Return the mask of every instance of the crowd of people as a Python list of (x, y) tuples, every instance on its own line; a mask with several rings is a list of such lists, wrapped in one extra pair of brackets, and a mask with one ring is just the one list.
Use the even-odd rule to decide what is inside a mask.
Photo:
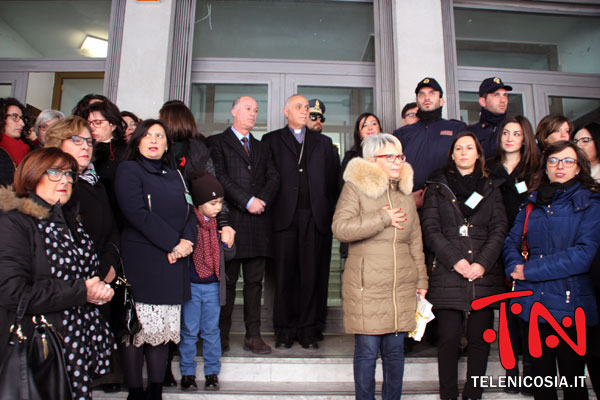
[[(0, 269), (0, 360), (5, 352), (8, 334), (22, 292), (31, 290), (32, 298), (26, 316), (44, 314), (63, 335), (63, 349), (74, 399), (90, 399), (93, 385), (116, 392), (124, 379), (131, 400), (161, 399), (163, 386), (176, 386), (170, 365), (178, 348), (182, 391), (197, 391), (196, 342), (202, 338), (204, 390), (218, 390), (221, 354), (228, 352), (238, 277), (243, 276), (244, 351), (266, 355), (273, 351), (261, 336), (261, 299), (265, 269), (270, 265), (276, 278), (273, 320), (276, 348), (285, 351), (297, 343), (306, 350), (318, 349), (325, 333), (332, 235), (341, 242), (340, 253), (345, 260), (342, 287), (345, 332), (354, 335), (354, 378), (357, 399), (374, 399), (376, 358), (383, 358), (383, 400), (401, 398), (407, 334), (415, 329), (417, 300), (431, 301), (437, 323), (429, 328), (437, 344), (440, 398), (479, 399), (484, 390), (473, 377), (485, 376), (490, 347), (483, 334), (494, 326), (494, 308), (473, 309), (472, 300), (513, 290), (531, 290), (534, 295), (512, 299), (511, 303), (524, 311), (507, 315), (514, 350), (523, 364), (506, 371), (506, 376), (541, 377), (561, 375), (572, 385), (563, 389), (565, 399), (587, 399), (587, 387), (574, 384), (587, 368), (596, 393), (600, 386), (600, 339), (598, 309), (600, 278), (600, 124), (592, 122), (576, 129), (563, 115), (547, 115), (535, 129), (524, 115), (507, 115), (509, 86), (496, 76), (484, 80), (479, 87), (480, 121), (473, 125), (442, 118), (443, 89), (433, 77), (421, 79), (415, 89), (416, 101), (402, 108), (402, 126), (391, 134), (382, 133), (379, 117), (366, 111), (356, 119), (352, 145), (340, 161), (338, 149), (324, 133), (326, 106), (321, 100), (294, 94), (282, 108), (288, 124), (257, 139), (253, 134), (259, 106), (251, 96), (237, 97), (231, 106), (232, 125), (223, 132), (206, 138), (198, 131), (192, 111), (181, 101), (171, 99), (160, 108), (159, 118), (142, 120), (101, 95), (86, 95), (68, 117), (55, 110), (43, 110), (34, 122), (15, 98), (0, 98)], [(535, 302), (543, 304), (560, 323), (581, 307), (586, 315), (587, 351), (583, 357), (563, 342), (554, 347), (546, 338), (556, 333), (549, 321), (540, 320), (543, 356), (531, 357), (528, 350), (529, 312)], [(128, 280), (141, 330), (128, 335), (119, 330), (121, 309), (113, 305), (114, 283), (121, 278)], [(531, 387), (522, 383), (505, 387), (505, 391), (556, 400), (556, 387)], [(457, 366), (462, 351), (467, 357), (467, 377), (458, 377)], [(564, 331), (575, 342), (577, 327), (565, 323)], [(147, 369), (146, 389), (142, 378), (144, 361)], [(457, 381), (467, 378), (460, 392)]]

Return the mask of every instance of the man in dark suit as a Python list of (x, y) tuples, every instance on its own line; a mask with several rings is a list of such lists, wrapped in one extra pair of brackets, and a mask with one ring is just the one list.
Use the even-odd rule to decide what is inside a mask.
[(270, 147), (276, 168), (281, 177), (281, 185), (272, 206), (273, 217), (274, 267), (276, 283), (273, 321), (276, 335), (276, 348), (290, 348), (296, 338), (304, 348), (316, 349), (318, 337), (322, 334), (318, 322), (321, 307), (326, 307), (326, 302), (320, 297), (327, 294), (320, 290), (319, 280), (328, 279), (332, 238), (331, 223), (338, 192), (339, 155), (330, 138), (306, 128), (310, 105), (304, 96), (294, 95), (287, 100), (283, 111), (289, 123), (283, 128), (264, 135), (263, 142)]
[(236, 283), (242, 266), (244, 279), (244, 318), (246, 333), (244, 349), (257, 354), (271, 354), (271, 348), (262, 340), (260, 332), (260, 319), (262, 284), (267, 257), (271, 257), (271, 223), (269, 214), (264, 212), (272, 203), (279, 185), (280, 177), (274, 167), (269, 147), (256, 140), (250, 132), (255, 125), (258, 111), (257, 103), (252, 97), (243, 96), (234, 100), (232, 109), (233, 125), (220, 134), (208, 137), (208, 142), (217, 177), (225, 190), (225, 200), (229, 206), (229, 222), (236, 232), (235, 240), (236, 254), (234, 259), (226, 263), (226, 305), (221, 308), (220, 324), (222, 348), (226, 352), (229, 348), (229, 334), (231, 326), (231, 315), (234, 307)]

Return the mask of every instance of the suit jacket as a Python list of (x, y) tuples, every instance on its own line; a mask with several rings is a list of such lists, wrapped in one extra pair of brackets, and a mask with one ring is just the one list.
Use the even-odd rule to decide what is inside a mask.
[[(269, 212), (279, 185), (280, 177), (274, 166), (269, 148), (249, 134), (249, 138), (251, 153), (251, 160), (247, 155), (240, 141), (232, 130), (228, 127), (224, 132), (209, 137), (208, 142), (217, 178), (225, 190), (225, 200), (228, 204), (230, 225), (236, 230), (235, 244), (236, 248), (236, 258), (246, 258), (262, 256), (271, 257), (271, 218)], [(245, 208), (252, 195), (267, 203), (266, 212), (260, 215), (252, 214)]]
[[(317, 132), (306, 129), (304, 150), (306, 158), (311, 211), (317, 227), (322, 234), (331, 234), (331, 224), (338, 193), (339, 155), (330, 138)], [(289, 227), (293, 220), (297, 204), (300, 181), (300, 174), (298, 168), (298, 159), (300, 155), (288, 126), (268, 133), (261, 140), (270, 147), (275, 166), (281, 177), (281, 182), (273, 206), (273, 227), (275, 231), (283, 230)]]

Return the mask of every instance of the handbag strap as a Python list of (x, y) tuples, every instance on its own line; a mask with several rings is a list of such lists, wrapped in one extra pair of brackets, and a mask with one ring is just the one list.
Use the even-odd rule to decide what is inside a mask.
[(31, 295), (31, 290), (26, 290), (22, 293), (17, 309), (15, 319), (15, 325), (20, 324), (23, 319), (31, 299), (32, 293)]
[(527, 232), (528, 222), (530, 214), (534, 206), (534, 204), (530, 202), (529, 202), (526, 207), (526, 214), (523, 229), (523, 233), (522, 237), (524, 238), (526, 236)]
[(527, 205), (526, 210), (525, 221), (524, 221), (522, 238), (521, 249), (521, 254), (525, 261), (527, 261), (529, 254), (529, 246), (526, 237), (529, 217), (534, 205), (533, 203), (529, 202)]

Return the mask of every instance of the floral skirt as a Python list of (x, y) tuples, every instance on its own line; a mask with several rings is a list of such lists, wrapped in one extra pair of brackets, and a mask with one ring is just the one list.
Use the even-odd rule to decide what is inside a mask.
[[(140, 303), (136, 304), (136, 312), (141, 325), (141, 330), (134, 336), (133, 345), (137, 347), (147, 344), (154, 346), (170, 342), (179, 343), (180, 337), (180, 327), (181, 305), (160, 305)], [(123, 343), (131, 343), (127, 335), (123, 339)]]

